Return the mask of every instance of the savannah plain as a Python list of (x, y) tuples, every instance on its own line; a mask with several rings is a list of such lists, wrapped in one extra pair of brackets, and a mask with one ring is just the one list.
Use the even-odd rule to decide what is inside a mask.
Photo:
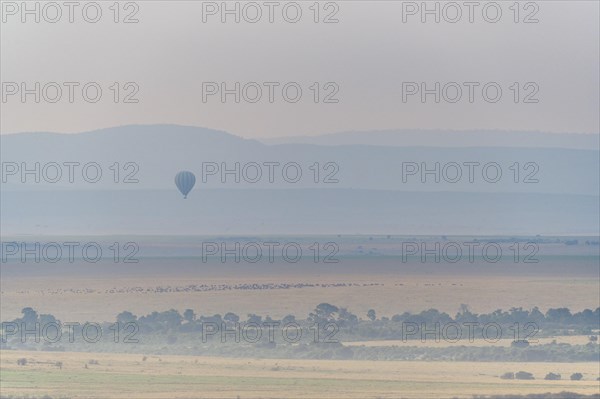
[[(7, 395), (48, 395), (52, 397), (120, 399), (132, 398), (159, 399), (208, 398), (251, 398), (255, 399), (296, 398), (351, 399), (382, 398), (396, 398), (432, 399), (458, 397), (469, 398), (477, 394), (522, 394), (569, 391), (588, 395), (598, 393), (598, 382), (590, 378), (598, 374), (598, 363), (517, 363), (354, 361), (216, 358), (185, 356), (149, 356), (144, 361), (142, 355), (129, 355), (98, 353), (56, 353), (3, 351), (2, 356), (2, 394)], [(528, 370), (539, 378), (549, 372), (558, 372), (564, 375), (580, 371), (588, 381), (501, 380), (498, 376), (508, 370)], [(31, 365), (25, 369), (16, 365), (17, 359), (26, 357)], [(59, 360), (63, 365), (61, 370), (54, 365)], [(93, 359), (98, 363), (84, 368)]]
[[(92, 264), (81, 261), (46, 264), (7, 262), (2, 265), (2, 321), (21, 316), (21, 309), (29, 306), (41, 313), (51, 313), (63, 322), (114, 321), (117, 314), (126, 310), (138, 315), (173, 309), (183, 312), (187, 307), (206, 315), (232, 312), (241, 315), (253, 313), (279, 318), (291, 314), (304, 318), (320, 303), (324, 302), (347, 308), (364, 320), (369, 309), (375, 309), (379, 317), (434, 308), (454, 316), (464, 303), (476, 314), (515, 307), (547, 309), (565, 307), (573, 312), (600, 307), (597, 246), (569, 245), (559, 242), (540, 244), (536, 263), (516, 262), (509, 252), (498, 262), (492, 263), (478, 257), (472, 262), (464, 260), (455, 263), (423, 261), (417, 256), (403, 261), (393, 237), (340, 237), (339, 263), (323, 263), (304, 258), (296, 264), (283, 261), (249, 263), (222, 262), (217, 258), (204, 262), (195, 252), (194, 239), (173, 240), (166, 248), (157, 246), (147, 237), (140, 247), (140, 262), (130, 264), (103, 262)], [(235, 358), (141, 354), (2, 350), (0, 362), (2, 395), (62, 398), (142, 398), (146, 399), (205, 398), (300, 398), (347, 399), (370, 398), (469, 398), (475, 395), (522, 394), (569, 391), (584, 394), (600, 394), (598, 362), (483, 362), (395, 361)], [(533, 373), (536, 380), (501, 380), (502, 373), (522, 371)], [(541, 339), (585, 345), (587, 336), (556, 336)], [(399, 343), (372, 341), (343, 343), (348, 345), (385, 346)], [(550, 372), (563, 374), (562, 381), (546, 381), (543, 377)], [(322, 238), (292, 238), (307, 244), (314, 240), (331, 241), (332, 237)], [(584, 374), (582, 381), (570, 381), (568, 376), (577, 372)], [(18, 359), (27, 359), (26, 367), (17, 365)], [(476, 342), (469, 345), (490, 345), (485, 342)], [(439, 344), (414, 342), (422, 346)], [(511, 346), (509, 341), (497, 345)], [(156, 255), (172, 253), (167, 257)]]
[[(280, 257), (270, 261), (265, 258), (256, 263), (234, 262), (230, 256), (224, 263), (218, 255), (202, 260), (200, 247), (203, 237), (189, 237), (165, 239), (142, 237), (137, 240), (140, 249), (136, 257), (137, 263), (117, 263), (104, 259), (95, 264), (79, 260), (50, 264), (10, 260), (2, 265), (0, 288), (2, 297), (1, 307), (3, 320), (18, 316), (23, 307), (30, 306), (43, 313), (50, 313), (69, 321), (111, 321), (119, 313), (126, 310), (138, 315), (162, 310), (191, 308), (204, 314), (233, 312), (238, 314), (257, 313), (283, 318), (286, 314), (305, 315), (322, 301), (344, 307), (359, 315), (365, 315), (369, 309), (375, 309), (379, 315), (388, 316), (406, 311), (418, 312), (432, 308), (454, 315), (464, 303), (474, 312), (488, 312), (515, 307), (547, 309), (565, 307), (577, 311), (600, 306), (600, 291), (598, 245), (583, 245), (589, 237), (579, 238), (580, 245), (566, 245), (562, 242), (539, 243), (532, 263), (524, 261), (529, 252), (521, 251), (516, 262), (510, 239), (503, 243), (502, 257), (494, 263), (485, 260), (479, 252), (471, 262), (465, 252), (458, 262), (450, 263), (441, 258), (436, 262), (431, 254), (423, 261), (419, 254), (402, 259), (402, 242), (424, 242), (431, 247), (435, 242), (468, 242), (473, 237), (415, 238), (380, 236), (328, 237), (278, 237), (277, 242), (298, 242), (304, 249), (303, 257), (296, 263), (286, 262)], [(326, 253), (322, 252), (318, 262), (314, 261), (312, 252), (306, 249), (312, 242), (335, 242), (339, 249), (334, 263), (322, 262)], [(267, 237), (236, 239), (242, 242), (265, 242), (274, 239)], [(106, 246), (123, 238), (91, 238), (87, 241), (106, 242)], [(231, 246), (234, 239), (212, 239), (216, 242), (226, 242)], [(51, 241), (69, 240), (73, 238), (63, 237)], [(573, 238), (550, 238), (565, 241)]]

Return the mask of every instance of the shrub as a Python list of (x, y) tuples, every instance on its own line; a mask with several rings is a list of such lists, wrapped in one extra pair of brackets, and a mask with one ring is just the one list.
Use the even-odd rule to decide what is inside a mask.
[(582, 380), (583, 376), (581, 373), (575, 373), (570, 376), (570, 378), (571, 380), (576, 381)]
[(561, 380), (561, 375), (550, 372), (545, 376), (545, 380)]
[(522, 380), (533, 380), (535, 379), (532, 373), (521, 371), (520, 371), (515, 374), (515, 379)]

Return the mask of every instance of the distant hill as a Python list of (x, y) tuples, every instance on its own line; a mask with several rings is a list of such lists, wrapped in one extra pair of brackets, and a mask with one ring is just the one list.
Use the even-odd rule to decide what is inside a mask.
[[(453, 141), (453, 147), (433, 146), (421, 147), (382, 145), (347, 144), (339, 145), (291, 144), (268, 145), (255, 140), (248, 140), (223, 132), (203, 128), (168, 125), (124, 126), (77, 134), (30, 133), (0, 136), (0, 152), (3, 162), (34, 163), (77, 161), (81, 163), (96, 162), (102, 165), (105, 176), (99, 183), (78, 185), (58, 183), (33, 185), (45, 189), (60, 186), (82, 189), (117, 188), (111, 181), (108, 167), (114, 163), (136, 162), (140, 170), (134, 175), (141, 181), (133, 185), (119, 185), (118, 188), (147, 189), (169, 189), (173, 187), (173, 178), (179, 170), (189, 170), (195, 173), (199, 180), (198, 186), (209, 188), (343, 188), (412, 191), (510, 192), (597, 195), (600, 189), (599, 149), (505, 147), (472, 147), (473, 142), (464, 138), (464, 147), (458, 146), (459, 141)], [(225, 167), (231, 169), (237, 161), (242, 167), (250, 162), (277, 162), (281, 164), (273, 183), (268, 182), (268, 167), (261, 166), (263, 177), (256, 183), (250, 183), (242, 178), (238, 184), (230, 174), (224, 184), (219, 174), (207, 177), (206, 183), (201, 182), (202, 162), (226, 163)], [(442, 175), (438, 183), (431, 174), (423, 184), (420, 173), (408, 175), (403, 182), (402, 173), (408, 162), (430, 169), (439, 163), (440, 170), (450, 163), (457, 163), (461, 168), (461, 178), (454, 182), (455, 169), (449, 167), (446, 180)], [(282, 177), (281, 166), (289, 162), (299, 163), (303, 176), (298, 182), (288, 183)], [(487, 182), (482, 175), (482, 165), (495, 162), (501, 167), (502, 177), (498, 182)], [(479, 162), (473, 182), (469, 182), (466, 162)], [(26, 186), (13, 177), (7, 180), (6, 189), (22, 189)], [(316, 163), (320, 165), (319, 183), (314, 183), (314, 171), (309, 168)], [(375, 137), (385, 137), (387, 141), (396, 140), (391, 132), (373, 133)], [(329, 173), (340, 182), (327, 185), (322, 181)], [(509, 168), (517, 162), (520, 170), (515, 184), (515, 171)], [(523, 182), (527, 175), (540, 181), (528, 184)], [(339, 170), (335, 173), (333, 166), (325, 170), (325, 163), (334, 163)], [(357, 134), (350, 137), (366, 137), (367, 133)], [(471, 138), (475, 133), (458, 133)], [(347, 137), (342, 134), (330, 137)], [(443, 133), (427, 133), (435, 136)], [(434, 139), (429, 144), (438, 144)], [(372, 144), (382, 141), (374, 139)], [(542, 143), (553, 141), (549, 138)]]
[(409, 147), (417, 146), (436, 147), (499, 147), (580, 149), (597, 150), (600, 145), (600, 136), (592, 134), (565, 133), (563, 134), (529, 131), (476, 130), (463, 131), (451, 130), (435, 130), (404, 129), (400, 130), (352, 131), (312, 136), (305, 136), (278, 138), (264, 138), (259, 141), (268, 144), (308, 144), (334, 146), (339, 145), (363, 145)]
[[(96, 162), (102, 167), (103, 177), (99, 183), (87, 183), (78, 176), (74, 185), (67, 182), (66, 177), (57, 183), (23, 184), (14, 175), (1, 185), (0, 204), (3, 234), (293, 234), (539, 234), (597, 234), (599, 229), (599, 150), (593, 149), (509, 147), (435, 146), (426, 147), (352, 144), (330, 145), (302, 144), (267, 144), (204, 128), (167, 125), (117, 127), (78, 134), (28, 133), (0, 136), (0, 154), (4, 165), (11, 162), (26, 164), (76, 161), (81, 163)], [(303, 173), (297, 184), (284, 181), (278, 168), (274, 183), (269, 182), (266, 167), (259, 183), (235, 182), (230, 175), (224, 184), (219, 176), (209, 176), (206, 183), (202, 182), (202, 162), (225, 163), (230, 170), (236, 163), (297, 162)], [(501, 167), (502, 179), (495, 183), (484, 181), (478, 168), (474, 182), (469, 182), (466, 168), (458, 182), (429, 179), (424, 184), (418, 174), (402, 180), (402, 168), (407, 162), (430, 167), (464, 162), (495, 163)], [(140, 183), (113, 183), (111, 164), (135, 162), (139, 169), (135, 174)], [(183, 169), (196, 173), (198, 183), (185, 201), (174, 186), (174, 174)], [(331, 170), (321, 170), (316, 184), (311, 166), (318, 162), (320, 170), (328, 161), (340, 168), (334, 175), (338, 183), (323, 183), (323, 179)], [(524, 177), (533, 170), (521, 170), (516, 184), (512, 168), (517, 162), (520, 170), (527, 163), (536, 164), (534, 176), (539, 182), (524, 183)], [(120, 170), (120, 182), (129, 171)]]

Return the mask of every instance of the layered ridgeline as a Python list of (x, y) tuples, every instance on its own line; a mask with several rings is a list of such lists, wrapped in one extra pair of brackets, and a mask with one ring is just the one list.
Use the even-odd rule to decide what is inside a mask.
[[(599, 227), (599, 163), (598, 137), (594, 135), (549, 134), (537, 132), (468, 132), (436, 131), (354, 132), (306, 138), (275, 139), (256, 141), (209, 129), (169, 125), (118, 127), (76, 134), (24, 133), (1, 136), (2, 177), (1, 204), (3, 235), (28, 233), (53, 234), (351, 234), (596, 234)], [(175, 186), (174, 177), (181, 170), (192, 171), (197, 183), (185, 201)]]

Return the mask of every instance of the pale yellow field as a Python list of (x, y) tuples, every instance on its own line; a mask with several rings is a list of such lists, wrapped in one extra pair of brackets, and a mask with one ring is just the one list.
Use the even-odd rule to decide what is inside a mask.
[[(515, 307), (531, 308), (538, 305), (543, 312), (549, 308), (567, 307), (573, 311), (599, 307), (600, 282), (596, 279), (580, 278), (489, 277), (421, 276), (400, 277), (396, 275), (352, 275), (344, 276), (318, 275), (301, 277), (293, 276), (233, 278), (129, 278), (109, 279), (55, 278), (7, 278), (2, 280), (2, 299), (1, 310), (4, 321), (19, 317), (22, 307), (30, 306), (42, 313), (51, 313), (63, 321), (112, 321), (118, 313), (127, 310), (140, 315), (173, 308), (182, 311), (188, 307), (200, 314), (224, 314), (230, 311), (240, 315), (255, 313), (280, 318), (288, 314), (304, 317), (319, 303), (325, 302), (344, 307), (363, 318), (369, 309), (374, 308), (379, 316), (390, 316), (406, 311), (415, 312), (435, 308), (454, 316), (462, 303), (468, 304), (472, 311), (480, 313)], [(134, 292), (130, 287), (153, 288), (157, 286), (185, 287), (191, 284), (282, 283), (298, 283), (355, 283), (361, 286), (299, 288), (264, 290), (233, 290), (198, 292)], [(94, 293), (87, 293), (86, 289), (94, 289)]]
[[(503, 363), (359, 361), (232, 359), (201, 357), (169, 356), (149, 356), (145, 362), (140, 355), (1, 351), (1, 390), (4, 395), (38, 395), (65, 396), (71, 398), (135, 399), (231, 398), (303, 398), (360, 399), (373, 398), (430, 398), (469, 397), (475, 394), (518, 394), (568, 391), (588, 394), (599, 393), (598, 376), (598, 365), (594, 363)], [(502, 380), (497, 377), (505, 372), (530, 371), (537, 378), (533, 381)], [(543, 376), (549, 372), (559, 373), (566, 377), (575, 372), (583, 373), (584, 381), (544, 381)], [(18, 358), (27, 358), (28, 365), (17, 366)], [(92, 359), (99, 364), (84, 366)], [(55, 362), (63, 362), (62, 370), (56, 366)]]

